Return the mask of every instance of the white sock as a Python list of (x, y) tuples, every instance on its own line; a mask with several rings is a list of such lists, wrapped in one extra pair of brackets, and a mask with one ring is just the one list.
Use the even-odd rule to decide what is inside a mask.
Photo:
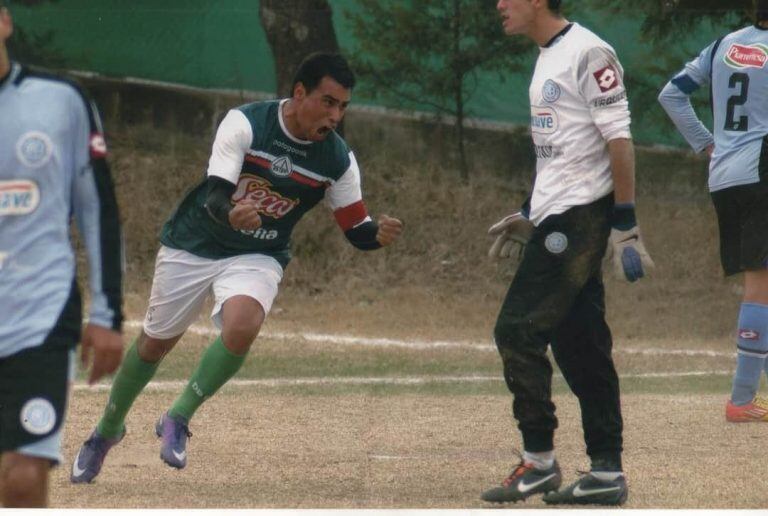
[(590, 474), (594, 477), (600, 480), (608, 481), (612, 481), (617, 479), (623, 476), (623, 472), (613, 472), (595, 471), (591, 471)]
[(523, 456), (523, 462), (530, 463), (537, 469), (543, 470), (551, 468), (553, 466), (555, 457), (554, 450), (543, 452), (532, 452), (524, 451)]

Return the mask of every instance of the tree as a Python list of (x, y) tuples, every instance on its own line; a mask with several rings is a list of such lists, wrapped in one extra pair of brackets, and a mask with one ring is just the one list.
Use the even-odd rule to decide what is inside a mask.
[(745, 24), (752, 20), (753, 0), (590, 0), (591, 7), (608, 9), (618, 13), (629, 11), (638, 12), (642, 19), (641, 31), (646, 38), (658, 44), (689, 33), (699, 25), (703, 23), (716, 23), (730, 22), (740, 25)]
[(291, 96), (293, 76), (302, 60), (309, 54), (317, 51), (338, 52), (338, 44), (332, 21), (332, 11), (326, 0), (261, 0), (259, 10), (260, 18), (274, 57), (277, 82), (277, 92), (280, 97)]
[(466, 105), (478, 85), (478, 71), (497, 71), (503, 80), (503, 73), (516, 71), (524, 54), (532, 45), (519, 38), (510, 38), (503, 33), (498, 15), (490, 3), (471, 0), (358, 0), (356, 10), (347, 13), (357, 45), (352, 57), (356, 71), (369, 82), (366, 90), (372, 97), (384, 99), (399, 107), (413, 109), (430, 109), (441, 115), (455, 116), (455, 139), (459, 157), (459, 169), (462, 180), (468, 181), (469, 173), (464, 145), (466, 119), (469, 114)]
[[(9, 52), (13, 59), (22, 62), (49, 68), (61, 68), (66, 66), (66, 61), (53, 46), (53, 31), (47, 31), (41, 34), (30, 34), (17, 24), (14, 28), (14, 34), (7, 43)], [(27, 7), (35, 7), (41, 4), (51, 2), (55, 2), (59, 0), (15, 0), (12, 5), (21, 5)]]
[[(585, 7), (605, 13), (633, 17), (639, 21), (642, 45), (645, 50), (645, 58), (627, 70), (625, 78), (633, 107), (633, 117), (648, 125), (663, 128), (674, 141), (682, 141), (656, 100), (657, 95), (665, 83), (679, 70), (685, 62), (693, 58), (703, 48), (693, 48), (684, 44), (690, 35), (704, 32), (721, 35), (752, 22), (753, 0), (587, 0)], [(692, 101), (705, 120), (709, 115), (709, 97), (704, 89), (700, 93), (692, 97)]]

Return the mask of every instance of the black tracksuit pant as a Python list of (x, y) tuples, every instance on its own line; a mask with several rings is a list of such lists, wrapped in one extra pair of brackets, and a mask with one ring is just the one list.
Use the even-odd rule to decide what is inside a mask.
[(609, 217), (613, 207), (613, 193), (588, 205), (575, 207), (562, 214), (547, 217), (534, 231), (502, 306), (495, 328), (495, 340), (503, 362), (505, 382), (514, 396), (513, 412), (522, 433), (524, 449), (530, 452), (552, 451), (554, 431), (558, 424), (551, 396), (552, 367), (546, 355), (548, 344), (569, 386), (579, 400), (586, 448), (594, 469), (621, 469), (622, 427), (618, 377), (611, 357), (612, 341), (610, 330), (605, 320), (604, 290), (601, 267), (610, 231)]

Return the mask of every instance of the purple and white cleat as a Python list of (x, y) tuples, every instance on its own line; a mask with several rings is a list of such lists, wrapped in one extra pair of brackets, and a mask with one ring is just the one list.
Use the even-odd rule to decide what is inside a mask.
[(75, 458), (72, 466), (70, 479), (72, 483), (89, 483), (99, 474), (106, 456), (109, 450), (123, 439), (126, 433), (125, 427), (120, 436), (116, 438), (106, 438), (100, 435), (95, 428), (90, 437), (84, 442)]
[(160, 456), (165, 463), (174, 468), (181, 469), (185, 467), (187, 458), (186, 445), (187, 439), (193, 435), (188, 428), (188, 421), (184, 418), (180, 416), (171, 417), (168, 413), (164, 413), (158, 421), (155, 428), (157, 436), (161, 438), (162, 442)]

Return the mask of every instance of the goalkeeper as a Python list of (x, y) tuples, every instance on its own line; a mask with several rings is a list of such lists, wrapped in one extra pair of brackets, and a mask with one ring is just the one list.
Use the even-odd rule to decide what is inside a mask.
[[(622, 424), (618, 378), (611, 355), (612, 339), (606, 320), (601, 264), (610, 238), (616, 270), (625, 280), (636, 281), (652, 263), (644, 247), (636, 221), (634, 206), (634, 153), (630, 130), (630, 117), (621, 66), (613, 49), (591, 31), (562, 17), (559, 0), (544, 2), (499, 1), (497, 6), (506, 34), (523, 34), (538, 44), (540, 52), (530, 87), (531, 131), (538, 162), (532, 195), (522, 211), (503, 219), (489, 231), (498, 238), (491, 249), (491, 256), (510, 255), (513, 240), (527, 242), (521, 262), (498, 315), (494, 336), (502, 361), (505, 380), (514, 397), (513, 412), (522, 435), (524, 453), (521, 461), (501, 485), (483, 493), (482, 499), (492, 502), (515, 502), (543, 492), (545, 503), (619, 505), (627, 499), (627, 486), (622, 470)], [(555, 457), (553, 438), (558, 423), (551, 397), (552, 366), (545, 353), (550, 345), (555, 359), (580, 404), (586, 449), (591, 461), (591, 472), (556, 492), (561, 483), (561, 473)]]

